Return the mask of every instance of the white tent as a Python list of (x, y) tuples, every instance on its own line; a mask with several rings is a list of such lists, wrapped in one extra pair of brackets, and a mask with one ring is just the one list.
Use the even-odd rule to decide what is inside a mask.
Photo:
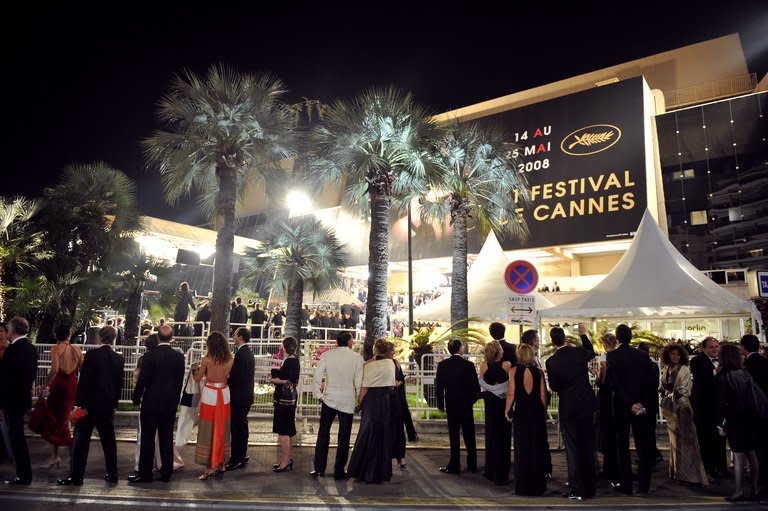
[(719, 286), (685, 259), (672, 245), (661, 230), (650, 213), (646, 210), (632, 244), (613, 270), (593, 289), (577, 298), (542, 312), (542, 318), (578, 319), (583, 318), (616, 318), (635, 319), (703, 317), (719, 318), (732, 317), (755, 317), (756, 310), (752, 302), (736, 296)]
[[(477, 258), (468, 271), (468, 295), (469, 317), (485, 320), (507, 321), (509, 316), (508, 309), (508, 297), (514, 295), (504, 282), (504, 270), (510, 262), (492, 231), (488, 236)], [(450, 320), (450, 309), (451, 295), (449, 291), (438, 298), (413, 310), (414, 320), (429, 321), (441, 321), (446, 322)], [(535, 298), (535, 305), (537, 310), (547, 309), (554, 306), (551, 302), (537, 293), (531, 293)], [(396, 317), (407, 317), (407, 311), (403, 311)]]

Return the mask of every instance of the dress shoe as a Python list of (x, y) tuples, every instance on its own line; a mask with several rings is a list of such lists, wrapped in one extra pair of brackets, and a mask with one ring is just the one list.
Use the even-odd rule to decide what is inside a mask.
[(578, 495), (576, 489), (572, 487), (571, 487), (568, 492), (563, 496), (567, 497), (570, 500), (576, 500), (580, 501), (582, 500), (582, 496)]
[(117, 484), (118, 482), (118, 476), (115, 474), (107, 474), (104, 476), (104, 480), (109, 483), (113, 484)]
[(441, 466), (440, 468), (439, 466), (439, 471), (443, 473), (454, 474), (458, 475), (460, 473), (458, 470), (452, 469), (446, 466)]
[(345, 471), (344, 473), (334, 474), (334, 480), (346, 480), (350, 477), (349, 476)]
[(83, 480), (81, 479), (75, 479), (71, 477), (69, 477), (65, 479), (61, 479), (57, 480), (57, 485), (64, 486), (82, 486), (83, 484)]
[(28, 486), (32, 483), (30, 479), (21, 479), (17, 477), (13, 479), (4, 481), (6, 485), (15, 486)]
[(324, 477), (324, 472), (316, 471), (318, 470), (312, 470), (309, 475), (313, 478)]
[(230, 460), (225, 466), (226, 470), (228, 471), (240, 469), (245, 468), (248, 462), (248, 459), (244, 459), (239, 461), (234, 460)]
[(132, 484), (143, 483), (152, 483), (153, 481), (152, 477), (144, 477), (138, 474), (136, 474), (128, 476), (128, 482)]
[(611, 482), (611, 487), (615, 490), (623, 494), (628, 495), (632, 495), (632, 488), (621, 484), (622, 483), (617, 483)]
[[(171, 479), (171, 476), (161, 476), (160, 479), (161, 482), (165, 483), (169, 483)], [(223, 473), (223, 471), (220, 472)]]

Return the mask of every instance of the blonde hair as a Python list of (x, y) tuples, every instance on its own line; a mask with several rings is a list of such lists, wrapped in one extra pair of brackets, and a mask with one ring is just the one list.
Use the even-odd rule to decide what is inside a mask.
[(534, 367), (536, 364), (536, 360), (534, 351), (531, 346), (526, 344), (518, 345), (517, 352), (517, 365), (525, 367)]
[(617, 347), (618, 341), (615, 335), (610, 333), (607, 333), (602, 336), (601, 340), (604, 346), (612, 348), (612, 349)]
[(484, 348), (485, 362), (489, 364), (497, 361), (501, 359), (503, 355), (503, 349), (498, 341), (494, 340), (494, 341), (487, 343)]

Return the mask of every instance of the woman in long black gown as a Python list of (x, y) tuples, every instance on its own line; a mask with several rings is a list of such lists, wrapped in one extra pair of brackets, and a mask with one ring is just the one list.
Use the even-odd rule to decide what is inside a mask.
[(396, 384), (395, 377), (395, 366), (386, 356), (391, 342), (381, 339), (376, 341), (374, 348), (375, 360), (368, 361), (363, 368), (363, 379), (357, 410), (361, 410), (361, 421), (348, 469), (348, 475), (362, 482), (377, 483), (390, 480), (392, 475), (392, 437), (390, 405), (392, 393)]
[(392, 458), (397, 460), (398, 465), (401, 470), (406, 470), (407, 468), (405, 461), (406, 445), (406, 432), (408, 442), (414, 442), (417, 438), (406, 397), (405, 384), (405, 377), (400, 364), (394, 357), (394, 344), (390, 342), (391, 348), (387, 354), (387, 358), (391, 359), (395, 367), (396, 388), (391, 394), (390, 412), (392, 435)]
[(482, 394), (485, 406), (485, 455), (486, 459), (484, 477), (498, 485), (506, 484), (509, 480), (511, 449), (511, 426), (505, 417), (505, 398), (487, 389), (488, 387), (505, 383), (509, 380), (508, 371), (511, 367), (510, 363), (502, 361), (503, 349), (496, 340), (485, 345), (485, 360), (481, 365), (479, 374), (481, 385), (486, 389)]
[(514, 425), (514, 438), (515, 494), (534, 496), (543, 494), (546, 489), (545, 453), (540, 452), (546, 435), (546, 386), (543, 372), (536, 367), (535, 355), (531, 346), (523, 344), (517, 348), (517, 365), (510, 371), (509, 386), (505, 411), (507, 417), (514, 404), (514, 409), (512, 421)]

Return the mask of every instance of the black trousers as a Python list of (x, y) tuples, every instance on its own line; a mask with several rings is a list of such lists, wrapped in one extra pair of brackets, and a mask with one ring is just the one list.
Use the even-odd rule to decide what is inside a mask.
[(89, 413), (76, 424), (74, 432), (70, 470), (70, 478), (78, 480), (83, 479), (87, 462), (92, 433), (95, 426), (98, 431), (106, 465), (106, 474), (117, 476), (118, 472), (117, 463), (117, 451), (113, 419), (114, 415), (112, 411), (105, 413)]
[(469, 406), (455, 408), (447, 407), (447, 420), (449, 433), (450, 453), (450, 458), (447, 467), (449, 470), (458, 472), (461, 470), (460, 455), (460, 429), (463, 436), (464, 442), (467, 452), (467, 466), (470, 471), (477, 471), (477, 455), (473, 409), (471, 405)]
[(582, 417), (563, 417), (560, 421), (566, 452), (569, 482), (579, 496), (590, 498), (594, 496), (596, 483), (595, 464), (594, 416), (589, 415)]
[(330, 440), (330, 430), (333, 422), (338, 414), (339, 426), (337, 443), (338, 443), (334, 467), (334, 475), (344, 475), (349, 455), (349, 446), (352, 426), (353, 414), (345, 413), (332, 408), (322, 402), (321, 414), (314, 459), (314, 468), (317, 472), (324, 473), (327, 465), (327, 458)]
[(141, 427), (141, 444), (139, 462), (139, 477), (152, 479), (155, 438), (157, 433), (161, 460), (160, 474), (162, 479), (169, 480), (173, 471), (173, 428), (175, 420), (175, 409), (169, 412), (156, 413), (141, 411), (140, 415)]
[(707, 472), (712, 476), (716, 476), (727, 472), (726, 447), (726, 438), (720, 436), (717, 430), (717, 422), (712, 413), (697, 406), (698, 410), (694, 408), (694, 422), (696, 426), (697, 434), (702, 461)]
[(239, 405), (231, 407), (231, 462), (238, 462), (244, 461), (247, 455), (248, 440), (249, 436), (248, 419), (248, 413), (250, 409), (250, 405)]
[(29, 452), (24, 432), (24, 419), (25, 411), (11, 410), (6, 410), (5, 413), (8, 425), (11, 446), (16, 464), (17, 478), (27, 481), (31, 480), (32, 474), (30, 458)]
[(647, 493), (650, 487), (651, 473), (655, 460), (654, 446), (655, 442), (655, 416), (647, 415), (634, 415), (629, 412), (621, 413), (617, 412), (615, 418), (619, 479), (620, 485), (631, 492), (632, 486), (632, 467), (629, 446), (629, 431), (631, 426), (638, 457), (638, 492)]

